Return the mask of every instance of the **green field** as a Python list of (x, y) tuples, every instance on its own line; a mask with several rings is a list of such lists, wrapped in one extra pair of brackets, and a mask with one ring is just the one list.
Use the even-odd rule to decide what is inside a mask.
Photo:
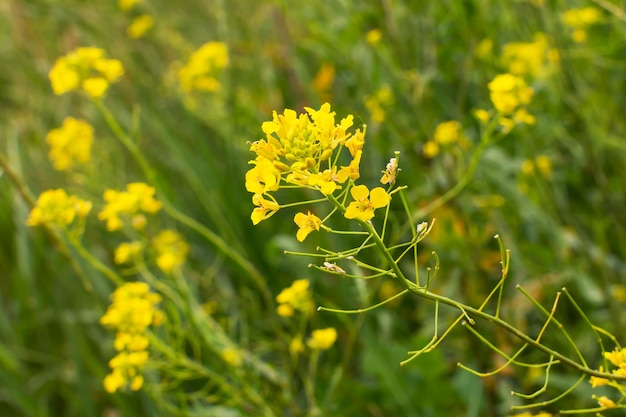
[(626, 3), (621, 0), (388, 0), (373, 1), (131, 0), (86, 2), (75, 0), (7, 0), (0, 2), (0, 324), (0, 417), (260, 416), (469, 416), (622, 415), (626, 404), (626, 222)]

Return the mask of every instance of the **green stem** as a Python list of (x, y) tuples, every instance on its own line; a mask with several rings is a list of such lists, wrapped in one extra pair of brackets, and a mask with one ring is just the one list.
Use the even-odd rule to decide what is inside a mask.
[[(272, 297), (265, 280), (261, 273), (243, 256), (239, 252), (232, 250), (229, 244), (218, 235), (211, 230), (194, 219), (181, 212), (168, 200), (163, 192), (159, 192), (159, 198), (163, 205), (165, 212), (177, 221), (195, 231), (207, 239), (216, 249), (230, 259), (243, 270), (244, 270), (262, 292), (267, 302), (272, 305)], [(159, 184), (155, 170), (151, 167), (139, 148), (125, 132), (109, 109), (100, 101), (94, 101), (94, 103), (104, 118), (106, 122), (114, 134), (127, 149), (140, 167), (150, 184), (159, 190)]]

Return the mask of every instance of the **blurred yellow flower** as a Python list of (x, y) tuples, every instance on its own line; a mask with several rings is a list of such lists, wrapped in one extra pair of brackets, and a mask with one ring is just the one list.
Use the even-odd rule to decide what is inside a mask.
[(142, 0), (119, 0), (118, 2), (118, 6), (121, 10), (126, 11), (130, 9), (136, 4), (140, 2)]
[(241, 365), (243, 361), (243, 357), (241, 353), (238, 349), (234, 348), (227, 348), (221, 351), (221, 355), (224, 361), (233, 367), (237, 367)]
[(124, 242), (119, 245), (115, 250), (114, 255), (114, 263), (119, 264), (127, 263), (131, 261), (141, 254), (143, 247), (142, 243), (138, 241), (133, 242)]
[(439, 154), (439, 145), (434, 140), (430, 140), (423, 144), (422, 151), (424, 157), (429, 159), (433, 158)]
[(228, 48), (226, 44), (221, 42), (207, 42), (191, 55), (188, 61), (178, 72), (178, 79), (181, 87), (184, 92), (188, 93), (195, 90), (199, 91), (214, 92), (220, 89), (220, 83), (217, 78), (221, 71), (229, 65)]
[(325, 99), (326, 99), (328, 95), (327, 93), (331, 88), (335, 78), (335, 66), (331, 63), (324, 63), (320, 68), (317, 73), (312, 82), (313, 87), (317, 94)]
[(278, 314), (284, 317), (289, 317), (293, 316), (295, 310), (299, 311), (306, 314), (310, 314), (313, 307), (311, 292), (309, 288), (310, 282), (305, 279), (294, 280), (291, 286), (284, 289), (277, 295), (276, 300), (279, 304), (277, 311)]
[(601, 407), (608, 408), (615, 408), (616, 406), (615, 402), (607, 397), (608, 396), (604, 396), (596, 397), (594, 395), (594, 399), (596, 399), (598, 403)]
[(330, 328), (314, 330), (312, 333), (311, 338), (307, 341), (307, 345), (310, 349), (317, 350), (324, 350), (328, 349), (333, 345), (337, 338), (337, 332), (335, 328), (330, 327)]
[(364, 103), (371, 115), (371, 118), (374, 123), (381, 123), (385, 120), (386, 114), (385, 108), (393, 104), (394, 99), (392, 90), (389, 86), (385, 84), (373, 94), (365, 97)]
[(132, 226), (141, 228), (145, 223), (145, 218), (142, 213), (154, 214), (161, 209), (161, 203), (154, 198), (155, 189), (147, 184), (137, 182), (135, 183), (129, 183), (126, 187), (126, 191), (119, 191), (111, 189), (106, 190), (104, 194), (104, 199), (107, 203), (98, 215), (99, 219), (107, 222), (107, 230), (112, 231), (119, 230), (123, 225), (121, 215), (130, 216)]
[(54, 189), (45, 191), (41, 193), (32, 209), (26, 222), (27, 226), (37, 226), (47, 224), (53, 224), (62, 227), (69, 225), (73, 222), (75, 218), (83, 218), (87, 216), (92, 207), (92, 203), (81, 199), (73, 195), (68, 195), (64, 189)]
[(184, 262), (189, 249), (188, 245), (180, 234), (171, 230), (163, 230), (153, 239), (153, 244), (157, 254), (156, 262), (158, 267), (164, 272), (168, 273), (181, 266)]
[(129, 37), (136, 39), (143, 37), (154, 25), (154, 18), (150, 15), (144, 14), (133, 19), (133, 20), (127, 29), (127, 33)]
[(511, 114), (521, 106), (529, 104), (533, 94), (533, 89), (527, 86), (523, 79), (512, 74), (499, 74), (488, 85), (490, 92), (490, 98), (496, 109), (503, 114)]
[(532, 77), (537, 77), (545, 75), (551, 70), (554, 63), (558, 61), (558, 51), (554, 48), (550, 47), (547, 36), (542, 33), (536, 33), (532, 42), (514, 42), (503, 45), (502, 59), (504, 63), (508, 68), (509, 73), (516, 75), (529, 75)]
[(105, 377), (103, 382), (105, 390), (110, 393), (128, 387), (135, 392), (143, 386), (144, 381), (142, 371), (149, 358), (148, 348), (150, 343), (147, 334), (147, 328), (152, 325), (159, 325), (163, 320), (163, 314), (156, 305), (162, 300), (159, 295), (151, 292), (147, 284), (140, 282), (131, 282), (119, 286), (112, 295), (112, 303), (100, 320), (101, 324), (116, 331), (114, 346), (119, 353), (108, 362), (112, 372)]
[(369, 30), (366, 34), (366, 42), (373, 46), (378, 44), (382, 38), (382, 31), (379, 29), (371, 29), (373, 30)]
[(112, 59), (106, 59), (104, 50), (99, 48), (91, 47), (79, 47), (66, 55), (58, 58), (49, 73), (49, 77), (53, 90), (56, 95), (61, 95), (74, 90), (82, 90), (90, 97), (94, 99), (99, 99), (104, 95), (110, 84), (115, 82), (124, 74), (124, 69), (120, 61)]
[(587, 39), (587, 33), (586, 29), (590, 26), (602, 22), (602, 13), (596, 8), (590, 6), (588, 7), (571, 9), (563, 13), (562, 17), (565, 24), (571, 28), (572, 32), (571, 36), (574, 41), (578, 43), (584, 43)]
[(54, 129), (49, 132), (46, 137), (46, 141), (50, 147), (49, 156), (56, 170), (66, 170), (72, 166), (75, 161), (85, 163), (90, 160), (91, 152), (91, 146), (93, 142), (93, 128), (90, 124), (83, 120), (76, 119), (72, 117), (67, 117), (60, 128)]
[(457, 142), (463, 138), (462, 125), (457, 121), (453, 120), (451, 121), (443, 122), (437, 125), (435, 129), (434, 136), (434, 141), (441, 145), (449, 145)]

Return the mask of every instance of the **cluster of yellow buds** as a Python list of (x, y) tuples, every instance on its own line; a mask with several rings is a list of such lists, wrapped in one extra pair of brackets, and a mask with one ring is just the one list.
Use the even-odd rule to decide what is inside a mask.
[(505, 131), (509, 131), (517, 124), (535, 124), (535, 117), (528, 113), (525, 106), (529, 104), (533, 96), (534, 92), (533, 88), (527, 85), (523, 78), (509, 73), (497, 75), (488, 85), (490, 95), (490, 99), (495, 109), (498, 113), (498, 121), (500, 125)]
[(571, 9), (563, 13), (562, 17), (565, 24), (572, 29), (571, 37), (574, 42), (581, 43), (586, 42), (587, 38), (587, 28), (602, 21), (602, 15), (599, 9), (591, 6)]
[(87, 216), (92, 207), (92, 203), (73, 195), (68, 195), (64, 189), (56, 189), (54, 190), (47, 190), (40, 194), (35, 205), (32, 209), (27, 220), (27, 225), (32, 226), (47, 225), (55, 225), (61, 227), (66, 227), (73, 223), (76, 218), (83, 219)]
[(220, 86), (217, 76), (221, 70), (228, 66), (229, 61), (227, 44), (220, 42), (207, 42), (191, 55), (188, 61), (178, 72), (178, 79), (182, 90), (188, 93), (194, 90), (212, 92), (219, 90)]
[(100, 48), (90, 47), (80, 47), (66, 55), (58, 58), (49, 73), (49, 78), (51, 82), (53, 90), (56, 95), (61, 95), (74, 90), (82, 90), (90, 97), (94, 99), (98, 99), (102, 97), (108, 89), (109, 85), (117, 81), (124, 73), (124, 68), (119, 60), (105, 58), (106, 54), (104, 50)]
[[(245, 182), (246, 189), (253, 194), (252, 202), (256, 206), (251, 215), (252, 223), (257, 224), (273, 215), (280, 209), (280, 205), (271, 193), (276, 191), (284, 184), (292, 188), (306, 188), (318, 191), (325, 196), (331, 197), (347, 183), (351, 187), (354, 181), (360, 177), (359, 166), (362, 154), (365, 131), (358, 129), (351, 134), (348, 130), (353, 126), (353, 116), (349, 115), (336, 124), (335, 115), (329, 104), (325, 102), (319, 110), (306, 107), (306, 113), (298, 115), (294, 110), (286, 109), (283, 114), (273, 113), (273, 120), (262, 123), (262, 129), (266, 137), (252, 143), (250, 150), (258, 155), (250, 163), (255, 166), (246, 173)], [(360, 185), (349, 189), (353, 199), (344, 214), (346, 218), (357, 218), (366, 222), (374, 216), (374, 209), (386, 206), (391, 198), (383, 188), (379, 187), (370, 191), (366, 186)], [(309, 212), (296, 214), (294, 221), (300, 227), (297, 237), (301, 242), (312, 230), (319, 230), (323, 220)], [(341, 152), (345, 147), (348, 151), (352, 160), (346, 165), (339, 166)]]
[(309, 315), (313, 310), (313, 305), (311, 292), (309, 287), (310, 285), (309, 281), (305, 279), (294, 280), (291, 286), (284, 289), (280, 292), (276, 298), (276, 300), (279, 304), (276, 312), (281, 316), (286, 317), (290, 317), (294, 315), (295, 311), (299, 311), (307, 315)]
[(114, 346), (118, 354), (108, 362), (112, 372), (104, 378), (104, 387), (107, 392), (111, 393), (128, 386), (132, 390), (137, 392), (144, 384), (143, 369), (149, 358), (148, 348), (149, 342), (147, 331), (149, 327), (161, 324), (163, 320), (163, 314), (156, 306), (161, 300), (161, 296), (151, 292), (147, 284), (140, 282), (125, 283), (112, 294), (112, 303), (100, 321), (102, 325), (112, 328), (116, 331)]
[(91, 151), (91, 146), (93, 142), (94, 130), (92, 126), (86, 121), (70, 117), (66, 117), (61, 127), (51, 130), (46, 137), (46, 141), (50, 147), (49, 158), (53, 163), (55, 169), (61, 171), (66, 170), (72, 166), (76, 161), (83, 163), (90, 161)]
[(154, 198), (155, 190), (154, 188), (144, 183), (137, 182), (128, 184), (125, 191), (119, 191), (111, 189), (106, 190), (104, 194), (104, 199), (107, 203), (98, 215), (99, 219), (107, 222), (107, 231), (113, 231), (121, 229), (124, 223), (120, 216), (123, 215), (130, 217), (132, 227), (139, 230), (145, 228), (146, 220), (144, 213), (153, 214), (161, 210), (162, 204)]

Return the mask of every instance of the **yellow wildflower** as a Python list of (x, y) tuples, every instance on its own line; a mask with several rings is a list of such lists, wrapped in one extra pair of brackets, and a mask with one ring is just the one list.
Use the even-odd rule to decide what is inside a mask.
[(325, 97), (332, 86), (335, 78), (335, 66), (331, 63), (324, 63), (320, 68), (317, 73), (312, 82), (313, 88), (320, 97)]
[(90, 124), (83, 120), (79, 120), (72, 117), (67, 117), (60, 128), (54, 129), (49, 132), (46, 137), (46, 141), (50, 147), (49, 156), (50, 160), (53, 161), (54, 168), (58, 170), (67, 170), (76, 161), (84, 163), (90, 160), (91, 152), (91, 146), (93, 142), (93, 128)]
[(282, 290), (277, 296), (276, 300), (279, 304), (277, 311), (280, 316), (287, 317), (292, 316), (295, 310), (308, 314), (310, 313), (313, 307), (311, 292), (309, 288), (310, 282), (304, 278), (293, 282), (291, 286)]
[(124, 242), (119, 245), (116, 249), (114, 255), (114, 262), (117, 264), (121, 264), (129, 262), (135, 258), (142, 252), (143, 246), (141, 242), (136, 241), (134, 242)]
[(393, 103), (393, 93), (390, 87), (385, 84), (373, 94), (365, 98), (364, 103), (369, 112), (370, 112), (372, 121), (376, 123), (381, 123), (385, 120), (386, 114), (385, 108)]
[(178, 72), (178, 79), (182, 90), (188, 93), (195, 90), (213, 92), (219, 90), (220, 84), (216, 78), (223, 69), (229, 65), (228, 48), (226, 44), (221, 42), (209, 42), (204, 44), (196, 51), (191, 55), (188, 61)]
[(270, 217), (279, 210), (280, 206), (276, 201), (272, 200), (268, 200), (264, 198), (261, 194), (254, 194), (252, 200), (254, 205), (257, 206), (253, 211), (251, 215), (251, 219), (254, 225), (258, 224), (261, 221), (266, 219)]
[(430, 159), (435, 157), (439, 152), (439, 147), (438, 143), (433, 140), (430, 140), (423, 144), (422, 150), (424, 157)]
[(330, 328), (314, 330), (312, 333), (311, 338), (307, 340), (307, 344), (310, 349), (317, 350), (324, 350), (328, 349), (333, 345), (337, 338), (337, 332), (335, 328), (330, 327)]
[(66, 55), (58, 58), (49, 73), (49, 77), (53, 90), (56, 95), (61, 95), (74, 90), (82, 90), (89, 96), (94, 99), (98, 99), (102, 97), (108, 88), (110, 84), (115, 82), (123, 75), (124, 71), (123, 67), (120, 61), (112, 59), (106, 59), (104, 50), (99, 48), (91, 47), (80, 47)]
[(157, 254), (156, 264), (163, 272), (170, 272), (181, 266), (184, 262), (189, 249), (188, 245), (184, 240), (181, 235), (174, 231), (170, 230), (163, 230), (153, 239), (153, 244)]
[(598, 404), (602, 407), (607, 408), (615, 408), (616, 406), (615, 402), (607, 397), (608, 396), (599, 396), (601, 397), (594, 396), (593, 398), (597, 400)]
[(225, 362), (234, 367), (240, 366), (243, 360), (242, 355), (240, 351), (234, 348), (226, 348), (220, 353)]
[(617, 347), (611, 352), (604, 352), (604, 357), (609, 360), (612, 364), (616, 366), (620, 366), (621, 364), (626, 363), (626, 348), (617, 348)]
[(541, 76), (545, 74), (551, 69), (551, 65), (558, 61), (558, 53), (554, 48), (550, 48), (546, 35), (542, 33), (536, 33), (532, 42), (514, 42), (503, 45), (502, 59), (507, 66), (510, 74), (517, 75), (529, 75), (533, 77)]
[(73, 222), (75, 218), (83, 218), (87, 216), (92, 207), (92, 203), (72, 195), (68, 195), (64, 189), (56, 189), (54, 190), (48, 190), (41, 193), (26, 222), (27, 226), (37, 226), (45, 224), (53, 224), (62, 227), (69, 225)]
[(299, 229), (296, 235), (298, 241), (302, 242), (313, 230), (319, 231), (322, 222), (320, 218), (309, 212), (305, 215), (304, 213), (297, 213), (294, 218), (294, 222), (298, 225)]
[[(383, 175), (379, 181), (383, 184), (387, 184), (394, 185), (396, 181), (397, 176), (400, 170), (397, 162), (397, 158), (391, 158), (388, 164), (387, 162), (385, 171), (382, 171)], [(396, 151), (396, 155), (400, 154)]]
[(147, 31), (151, 29), (154, 25), (154, 18), (150, 15), (145, 14), (134, 18), (127, 30), (127, 33), (129, 37), (136, 39), (143, 37)]
[(490, 92), (490, 98), (496, 109), (501, 113), (506, 115), (511, 114), (520, 107), (530, 103), (533, 93), (533, 89), (527, 86), (523, 79), (511, 74), (499, 74), (488, 85)]
[(367, 43), (373, 46), (379, 43), (382, 38), (382, 31), (379, 29), (371, 29), (373, 30), (369, 30), (366, 34), (366, 39)]
[(130, 9), (136, 4), (140, 2), (142, 0), (119, 0), (118, 2), (118, 6), (121, 10), (126, 11)]
[(346, 218), (351, 219), (357, 218), (364, 221), (367, 221), (374, 217), (374, 210), (388, 205), (392, 197), (381, 187), (376, 187), (370, 191), (365, 185), (359, 185), (352, 188), (350, 191), (354, 201), (349, 204), (344, 215)]
[(136, 183), (129, 183), (126, 187), (126, 191), (119, 191), (111, 189), (106, 190), (104, 194), (104, 199), (107, 203), (98, 216), (99, 219), (107, 222), (107, 231), (113, 231), (118, 230), (123, 226), (123, 222), (120, 216), (125, 215), (130, 217), (131, 223), (135, 228), (140, 227), (145, 224), (143, 213), (153, 214), (157, 212), (161, 209), (161, 203), (154, 198), (155, 189), (147, 184), (138, 182)]
[(138, 282), (124, 284), (116, 289), (112, 296), (112, 303), (100, 321), (102, 325), (112, 328), (117, 332), (114, 347), (119, 353), (108, 362), (112, 372), (106, 376), (103, 382), (106, 391), (112, 393), (127, 386), (134, 391), (139, 390), (143, 385), (144, 381), (142, 371), (149, 358), (148, 348), (150, 343), (145, 331), (151, 325), (157, 325), (161, 323), (163, 314), (156, 306), (162, 300), (159, 295), (151, 292), (147, 284)]
[(452, 144), (458, 142), (463, 136), (462, 130), (462, 125), (457, 121), (452, 120), (452, 121), (443, 122), (437, 125), (435, 129), (434, 136), (433, 140), (439, 144), (443, 146)]

